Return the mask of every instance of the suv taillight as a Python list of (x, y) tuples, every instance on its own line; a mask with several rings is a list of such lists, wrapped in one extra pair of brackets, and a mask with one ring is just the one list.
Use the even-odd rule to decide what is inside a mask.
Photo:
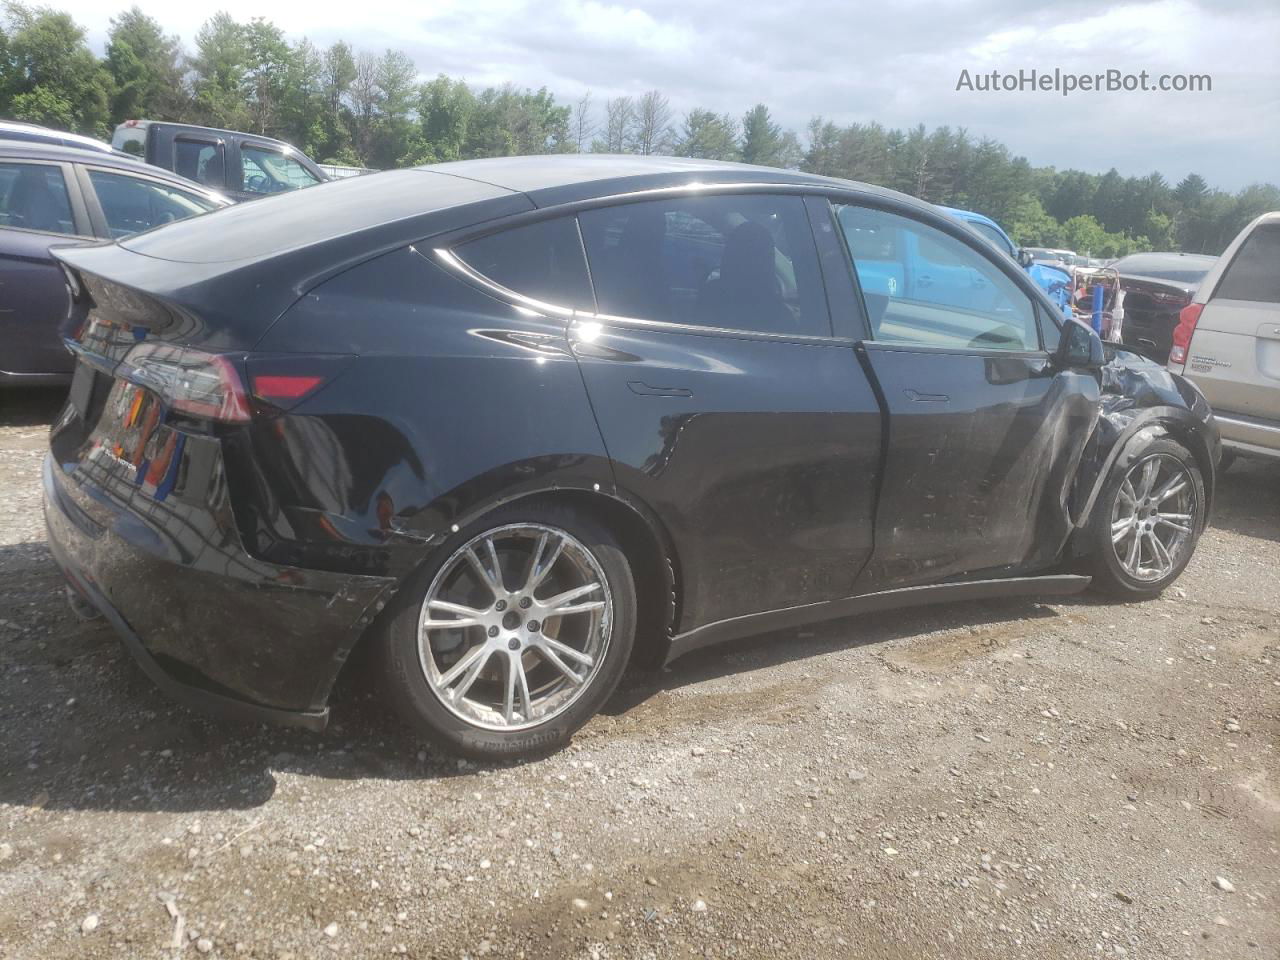
[(1203, 305), (1198, 303), (1190, 303), (1179, 312), (1179, 321), (1174, 330), (1172, 338), (1173, 344), (1169, 359), (1171, 363), (1186, 364), (1188, 351)]
[(228, 357), (192, 348), (168, 344), (143, 342), (132, 348), (121, 363), (116, 375), (154, 391), (171, 409), (193, 416), (225, 422), (243, 422), (250, 419), (250, 409), (239, 373)]

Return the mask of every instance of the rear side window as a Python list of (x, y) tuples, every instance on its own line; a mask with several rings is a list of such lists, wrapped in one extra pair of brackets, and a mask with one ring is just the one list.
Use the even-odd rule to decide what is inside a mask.
[(466, 264), (484, 277), (516, 293), (552, 305), (594, 312), (595, 305), (577, 227), (572, 217), (560, 217), (506, 230), (459, 245), (452, 251)]
[(89, 176), (106, 219), (111, 236), (116, 239), (212, 210), (218, 205), (193, 193), (155, 181), (91, 169)]
[(686, 197), (626, 204), (583, 212), (579, 217), (600, 312), (610, 315), (711, 327), (791, 335), (831, 336), (831, 327), (812, 233), (801, 197), (754, 195)]
[(0, 163), (0, 226), (71, 235), (76, 233), (67, 189), (61, 168), (55, 165), (12, 163)]
[(1214, 298), (1280, 303), (1280, 224), (1262, 224), (1251, 233), (1233, 259), (1214, 294)]
[(184, 138), (178, 138), (175, 142), (175, 172), (194, 181), (219, 189), (225, 187), (225, 161), (223, 144)]

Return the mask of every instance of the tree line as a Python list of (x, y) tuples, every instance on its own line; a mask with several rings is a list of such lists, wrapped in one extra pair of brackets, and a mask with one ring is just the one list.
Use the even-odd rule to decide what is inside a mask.
[(1157, 172), (1141, 178), (1033, 166), (992, 138), (976, 138), (962, 127), (888, 129), (877, 123), (838, 124), (816, 116), (801, 136), (775, 123), (766, 104), (756, 104), (740, 116), (697, 107), (678, 117), (661, 90), (597, 101), (589, 94), (564, 104), (545, 88), (534, 90), (510, 84), (482, 89), (442, 74), (424, 82), (414, 60), (400, 50), (360, 51), (341, 40), (321, 50), (305, 38), (292, 42), (265, 17), (240, 22), (220, 11), (203, 23), (190, 49), (135, 6), (112, 19), (104, 57), (98, 58), (86, 43), (84, 30), (66, 13), (7, 0), (0, 18), (0, 115), (104, 138), (125, 118), (180, 121), (250, 131), (286, 140), (320, 162), (380, 168), (501, 155), (570, 152), (664, 154), (755, 163), (880, 184), (935, 203), (980, 211), (996, 219), (1021, 244), (1069, 248), (1096, 256), (1116, 256), (1149, 248), (1218, 254), (1245, 223), (1261, 212), (1280, 208), (1280, 187), (1259, 183), (1234, 193), (1212, 188), (1198, 173), (1171, 184)]

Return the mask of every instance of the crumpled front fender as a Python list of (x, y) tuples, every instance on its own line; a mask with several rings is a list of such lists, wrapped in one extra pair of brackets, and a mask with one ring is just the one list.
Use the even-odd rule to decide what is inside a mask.
[(1166, 437), (1184, 445), (1195, 457), (1205, 483), (1206, 501), (1205, 522), (1211, 509), (1221, 445), (1210, 407), (1198, 389), (1184, 378), (1136, 354), (1108, 346), (1108, 361), (1102, 369), (1102, 398), (1097, 425), (1077, 475), (1074, 516), (1077, 529), (1088, 525), (1102, 487), (1114, 469), (1123, 469), (1155, 439)]

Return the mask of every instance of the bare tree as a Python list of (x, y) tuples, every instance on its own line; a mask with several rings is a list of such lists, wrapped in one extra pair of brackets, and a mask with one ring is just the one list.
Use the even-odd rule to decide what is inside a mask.
[(605, 104), (606, 124), (603, 151), (609, 153), (626, 153), (632, 138), (632, 132), (635, 122), (635, 106), (631, 98), (626, 96), (609, 99)]
[(672, 112), (668, 98), (656, 90), (651, 90), (643, 95), (638, 101), (635, 112), (636, 116), (634, 134), (632, 143), (633, 151), (644, 155), (670, 152), (672, 139)]
[(588, 90), (576, 104), (573, 109), (571, 124), (572, 135), (575, 139), (577, 152), (581, 153), (586, 152), (596, 129), (593, 117), (591, 92)]

